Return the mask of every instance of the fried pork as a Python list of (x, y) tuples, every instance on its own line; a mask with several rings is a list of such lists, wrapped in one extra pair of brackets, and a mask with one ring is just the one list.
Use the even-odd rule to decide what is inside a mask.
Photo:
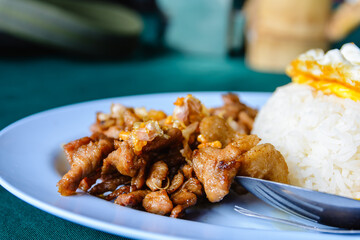
[(164, 112), (155, 110), (148, 111), (144, 108), (131, 108), (118, 104), (113, 104), (110, 109), (110, 113), (97, 113), (95, 123), (91, 126), (92, 136), (80, 138), (64, 145), (64, 151), (71, 168), (58, 183), (59, 192), (65, 196), (73, 194), (79, 188), (92, 195), (100, 197), (119, 205), (141, 209), (153, 213), (177, 218), (183, 216), (187, 209), (197, 204), (200, 199), (207, 199), (211, 202), (219, 202), (228, 194), (234, 178), (237, 174), (287, 183), (287, 166), (281, 154), (270, 144), (258, 144), (260, 140), (256, 135), (249, 135), (257, 111), (240, 102), (237, 95), (229, 93), (223, 96), (224, 105), (218, 108), (208, 109), (196, 98), (191, 95), (178, 99), (174, 102), (175, 107), (172, 115), (167, 116)]

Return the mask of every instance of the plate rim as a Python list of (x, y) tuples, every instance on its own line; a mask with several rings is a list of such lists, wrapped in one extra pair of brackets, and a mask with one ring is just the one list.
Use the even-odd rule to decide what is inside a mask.
[[(68, 210), (48, 204), (35, 197), (20, 191), (10, 183), (4, 179), (0, 173), (0, 183), (5, 189), (18, 198), (35, 207), (47, 213), (74, 223), (108, 233), (131, 238), (137, 237), (141, 238), (162, 239), (189, 239), (187, 238), (166, 235), (166, 233), (157, 233), (145, 231), (141, 229), (135, 229), (120, 225), (103, 221), (79, 214), (73, 213)], [(197, 92), (176, 92), (156, 93), (132, 95), (98, 99), (80, 102), (57, 107), (31, 114), (12, 123), (0, 130), (0, 141), (4, 134), (10, 131), (20, 125), (24, 124), (28, 121), (33, 121), (47, 114), (52, 114), (61, 111), (96, 103), (116, 101), (120, 99), (139, 98), (158, 96), (167, 97), (179, 95), (193, 94), (194, 96), (201, 95), (220, 95), (229, 91), (201, 91)], [(300, 237), (299, 239), (308, 236), (312, 236), (314, 239), (317, 238), (313, 233), (300, 231), (289, 231), (262, 229), (247, 228), (226, 226), (216, 225), (211, 223), (197, 222), (190, 221), (194, 224), (207, 225), (214, 228), (232, 230), (235, 232), (245, 232), (258, 235), (256, 236), (269, 236), (270, 233), (277, 238), (287, 236), (291, 234), (293, 239)], [(254, 91), (250, 92), (232, 91), (240, 96), (263, 95), (264, 98), (269, 98), (272, 93), (270, 92), (258, 92)], [(186, 221), (190, 222), (189, 220), (175, 219), (178, 221)], [(327, 235), (326, 239), (331, 239), (330, 235)], [(118, 230), (114, 231), (113, 227), (117, 228)], [(292, 235), (297, 234), (297, 237)]]

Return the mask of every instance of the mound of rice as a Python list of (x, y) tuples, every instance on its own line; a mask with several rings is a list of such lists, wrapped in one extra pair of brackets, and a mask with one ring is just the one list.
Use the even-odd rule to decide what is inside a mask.
[(292, 83), (277, 89), (267, 103), (260, 111), (255, 121), (253, 133), (261, 137), (263, 142), (272, 143), (284, 156), (289, 168), (289, 179), (291, 184), (320, 191), (332, 193), (353, 198), (360, 198), (360, 103), (349, 99), (340, 98), (334, 95), (324, 95), (321, 91), (317, 91), (307, 85)]

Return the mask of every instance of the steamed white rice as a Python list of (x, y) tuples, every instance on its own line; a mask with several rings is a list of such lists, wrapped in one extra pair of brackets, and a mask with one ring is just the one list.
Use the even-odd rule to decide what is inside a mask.
[(317, 91), (309, 86), (292, 83), (285, 86), (278, 88), (266, 104), (260, 111), (255, 121), (253, 132), (263, 139), (261, 141), (272, 143), (284, 156), (289, 168), (289, 179), (291, 184), (320, 191), (332, 193), (354, 198), (360, 198), (360, 103), (349, 99), (340, 98), (334, 95), (324, 95), (321, 91)]

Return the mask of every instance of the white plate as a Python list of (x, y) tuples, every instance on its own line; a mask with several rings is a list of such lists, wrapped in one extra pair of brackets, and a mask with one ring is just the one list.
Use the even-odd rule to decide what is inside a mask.
[[(186, 96), (186, 93), (142, 95), (101, 100), (76, 104), (47, 111), (30, 116), (7, 127), (0, 132), (0, 184), (13, 194), (32, 205), (49, 213), (76, 223), (92, 228), (126, 237), (144, 239), (250, 239), (263, 237), (269, 239), (303, 239), (307, 237), (314, 239), (341, 239), (352, 236), (321, 234), (306, 232), (284, 226), (239, 215), (233, 211), (233, 206), (237, 204), (261, 213), (288, 218), (292, 218), (270, 207), (258, 200), (250, 194), (243, 195), (229, 194), (221, 203), (198, 206), (191, 209), (186, 219), (175, 219), (119, 206), (101, 199), (82, 193), (68, 197), (62, 197), (57, 191), (56, 184), (63, 174), (62, 144), (77, 138), (90, 135), (89, 127), (95, 119), (95, 113), (99, 111), (109, 112), (110, 103), (121, 103), (128, 106), (158, 109), (171, 113), (174, 102), (178, 96)], [(263, 105), (269, 96), (269, 93), (239, 93), (241, 99), (250, 105), (257, 108)], [(207, 107), (222, 106), (221, 93), (217, 92), (192, 93), (201, 100)]]

